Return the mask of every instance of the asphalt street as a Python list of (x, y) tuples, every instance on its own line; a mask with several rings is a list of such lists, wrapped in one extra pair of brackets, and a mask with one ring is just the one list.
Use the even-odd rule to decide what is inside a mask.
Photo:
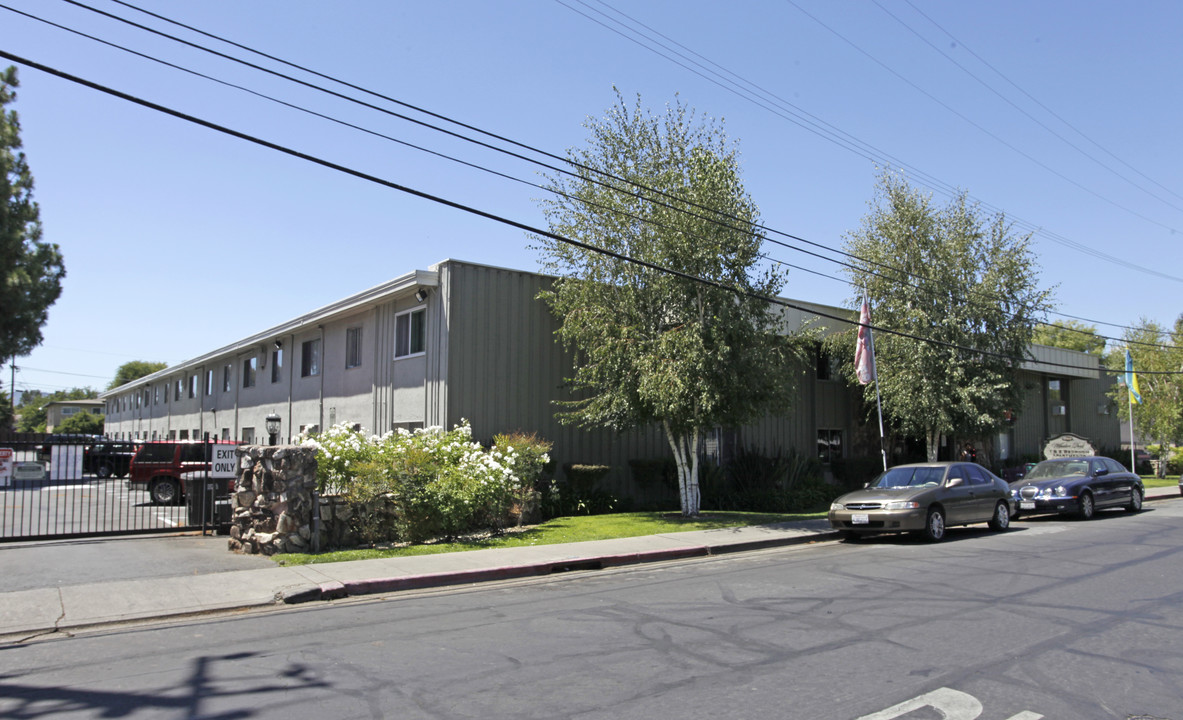
[(467, 587), (287, 608), (283, 611), (100, 632), (0, 647), (0, 716), (8, 718), (372, 718), (832, 718), (836, 720), (1035, 720), (1039, 718), (1183, 720), (1183, 653), (1177, 644), (1183, 625), (1183, 586), (1180, 581), (1183, 502), (1159, 502), (1137, 515), (1110, 511), (1089, 522), (1057, 518), (1027, 518), (1002, 535), (978, 528), (955, 528), (941, 545), (889, 536), (854, 544), (828, 543)]

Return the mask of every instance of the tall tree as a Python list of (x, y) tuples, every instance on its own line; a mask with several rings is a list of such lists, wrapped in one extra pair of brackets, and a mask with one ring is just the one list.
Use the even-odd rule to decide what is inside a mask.
[(884, 412), (902, 432), (926, 439), (928, 459), (936, 460), (941, 434), (982, 435), (1001, 426), (1005, 411), (1019, 408), (1021, 393), (1015, 380), (1018, 366), (1028, 355), (1035, 318), (1046, 313), (1050, 292), (1036, 288), (1037, 275), (1028, 236), (1014, 236), (1002, 215), (986, 217), (960, 192), (946, 207), (934, 207), (930, 196), (921, 194), (896, 175), (886, 172), (880, 176), (871, 213), (863, 218), (861, 228), (846, 236), (846, 249), (855, 259), (848, 273), (853, 286), (868, 293), (873, 305), (872, 323), (887, 330), (874, 336), (879, 385)]
[(163, 362), (143, 361), (136, 361), (125, 362), (117, 370), (116, 375), (107, 388), (109, 390), (118, 387), (166, 368), (168, 364)]
[(1105, 338), (1097, 336), (1097, 327), (1073, 320), (1058, 320), (1049, 324), (1043, 323), (1036, 326), (1032, 341), (1038, 344), (1090, 353), (1096, 355), (1103, 355), (1106, 343)]
[(0, 76), (0, 309), (0, 359), (8, 359), (29, 354), (42, 340), (41, 328), (48, 319), (48, 309), (60, 296), (65, 271), (58, 245), (43, 242), (38, 205), (32, 200), (33, 180), (22, 147), (17, 113), (6, 107), (15, 100), (18, 84), (16, 67), (8, 67)]
[[(1124, 383), (1125, 373), (1125, 352), (1128, 347), (1138, 382), (1141, 402), (1132, 405), (1133, 424), (1138, 436), (1147, 438), (1158, 446), (1160, 459), (1165, 461), (1173, 445), (1183, 442), (1183, 315), (1177, 318), (1173, 328), (1169, 329), (1143, 318), (1138, 325), (1123, 332), (1126, 347), (1115, 348), (1106, 359), (1106, 364), (1119, 380), (1110, 393), (1124, 419), (1130, 411), (1128, 391)], [(1166, 462), (1159, 464), (1158, 475), (1164, 477)]]
[(560, 422), (621, 430), (657, 424), (663, 428), (677, 463), (682, 513), (699, 514), (698, 449), (704, 428), (738, 425), (788, 405), (796, 341), (779, 333), (778, 316), (761, 297), (775, 297), (784, 278), (769, 268), (759, 268), (762, 239), (757, 227), (758, 211), (740, 181), (737, 151), (716, 122), (699, 118), (679, 102), (658, 116), (644, 110), (639, 97), (632, 109), (618, 92), (617, 102), (602, 119), (588, 119), (588, 147), (568, 152), (577, 176), (549, 176), (547, 185), (556, 197), (541, 203), (552, 233), (689, 276), (679, 276), (546, 237), (539, 238), (543, 266), (561, 276), (543, 296), (561, 323), (557, 337), (574, 355), (574, 370), (568, 381), (576, 399), (561, 404)]

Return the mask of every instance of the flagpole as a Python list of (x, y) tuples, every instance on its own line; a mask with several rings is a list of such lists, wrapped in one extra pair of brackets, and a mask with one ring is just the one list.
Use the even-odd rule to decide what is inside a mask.
[[(877, 404), (880, 450), (884, 472), (888, 470), (886, 451), (884, 443), (884, 428), (880, 387), (878, 381), (878, 374), (877, 363), (875, 357), (873, 333), (869, 325), (866, 325), (867, 341), (868, 349), (873, 370), (873, 380), (875, 387)], [(864, 288), (864, 304), (869, 307), (869, 294)]]
[(1131, 472), (1137, 475), (1135, 447), (1135, 436), (1132, 410), (1133, 402), (1132, 392), (1127, 391), (1127, 402), (1129, 410), (1130, 443), (1131, 461)]

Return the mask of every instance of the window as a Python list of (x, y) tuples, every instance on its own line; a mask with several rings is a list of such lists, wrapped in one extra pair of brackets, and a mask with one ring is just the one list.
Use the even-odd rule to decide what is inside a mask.
[(419, 309), (403, 313), (396, 316), (395, 329), (395, 358), (425, 353), (425, 310)]
[(181, 400), (182, 395), (183, 391), (183, 379), (179, 378), (175, 381), (174, 400), (177, 401)]
[(214, 391), (214, 370), (206, 370), (205, 387), (205, 396), (212, 396)]
[(361, 366), (362, 338), (362, 327), (348, 328), (346, 332), (346, 368), (353, 368)]
[(280, 371), (282, 366), (283, 356), (283, 352), (281, 348), (278, 348), (272, 351), (271, 383), (277, 383), (280, 379)]
[(1055, 403), (1060, 402), (1062, 398), (1061, 391), (1061, 381), (1057, 379), (1053, 380), (1048, 380), (1048, 398), (1050, 402)]
[(257, 363), (257, 357), (252, 356), (244, 360), (243, 365), (243, 388), (247, 388), (254, 387), (256, 383)]
[(319, 338), (313, 340), (305, 341), (302, 345), (301, 377), (316, 376), (320, 374), (320, 364), (321, 342)]
[(245, 444), (254, 444), (255, 432), (253, 427), (242, 427), (242, 442)]
[(154, 400), (153, 404), (159, 405), (160, 401), (160, 387), (161, 386), (157, 385), (153, 387), (153, 394)]
[(64, 417), (73, 415), (78, 413), (79, 408), (75, 407), (67, 407), (61, 407), (61, 415)]
[(227, 393), (230, 392), (232, 385), (232, 364), (225, 364), (223, 368), (223, 392)]
[(189, 435), (188, 430), (182, 429), (179, 432), (178, 440), (189, 440)]
[(95, 407), (91, 409), (91, 413), (96, 415), (100, 415), (104, 413), (103, 412), (102, 408)]
[(194, 374), (189, 377), (188, 396), (191, 399), (195, 398), (197, 394), (197, 384), (198, 378), (197, 374)]
[(968, 483), (971, 485), (990, 485), (991, 481), (981, 466), (976, 464), (970, 464), (965, 466), (966, 475), (968, 476)]
[(221, 440), (230, 440), (230, 434), (229, 428), (224, 427), (221, 431)]
[(816, 368), (816, 378), (819, 380), (835, 380), (838, 376), (837, 360), (819, 344), (815, 346)]
[(829, 463), (842, 458), (842, 431), (833, 429), (818, 430), (817, 438), (818, 458), (824, 463)]

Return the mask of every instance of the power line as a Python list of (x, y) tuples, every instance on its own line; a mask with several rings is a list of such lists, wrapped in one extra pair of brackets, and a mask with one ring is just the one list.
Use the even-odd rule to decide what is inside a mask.
[[(429, 115), (457, 125), (538, 153), (561, 161), (620, 183), (636, 187), (689, 206), (699, 208), (712, 215), (709, 217), (667, 204), (652, 198), (646, 198), (637, 193), (590, 178), (584, 178), (564, 169), (499, 148), (438, 127), (434, 125), (410, 118), (319, 86), (273, 71), (245, 61), (161, 32), (85, 5), (74, 0), (63, 0), (69, 3), (132, 26), (167, 38), (186, 45), (276, 76), (299, 84), (361, 105), (423, 126), (479, 145), (543, 167), (555, 172), (597, 183), (614, 191), (626, 193), (638, 199), (657, 203), (677, 212), (688, 213), (701, 219), (733, 229), (738, 229), (720, 222), (716, 217), (721, 217), (747, 225), (745, 220), (724, 214), (691, 202), (686, 202), (663, 191), (648, 187), (642, 184), (627, 180), (586, 165), (574, 161), (569, 158), (563, 158), (518, 142), (487, 132), (475, 127), (420, 108), (416, 108), (400, 101), (362, 88), (258, 51), (241, 44), (230, 41), (200, 30), (146, 11), (141, 11), (152, 16), (169, 22), (273, 60), (346, 86), (403, 106), (410, 107)], [(503, 173), (380, 133), (368, 129), (264, 94), (236, 84), (232, 83), (189, 69), (82, 32), (0, 4), (4, 8), (21, 15), (121, 50), (145, 59), (230, 87), (237, 89), (290, 108), (409, 147), (476, 169), (516, 182), (548, 192), (555, 192), (569, 199), (594, 205), (585, 200), (565, 195), (554, 188), (549, 188)], [(890, 270), (905, 277), (931, 282), (927, 277), (902, 269), (855, 256), (850, 253), (833, 248), (759, 224), (754, 226), (773, 234), (789, 238), (799, 242), (855, 259), (868, 265), (873, 265)], [(900, 278), (889, 278), (868, 267), (862, 268), (797, 247), (770, 237), (765, 237), (769, 241), (789, 249), (809, 255), (825, 261), (834, 263), (856, 272), (866, 272), (894, 282), (901, 282)], [(782, 265), (825, 277), (822, 273), (788, 263), (765, 256)], [(139, 10), (123, 0), (112, 0), (124, 6)], [(643, 222), (653, 222), (644, 218), (629, 216)], [(1100, 321), (1090, 321), (1105, 324), (1113, 324)], [(916, 287), (920, 287), (914, 283), (909, 283)], [(1000, 297), (992, 295), (994, 299)]]
[[(880, 0), (870, 0), (883, 12), (963, 72), (1024, 116), (1077, 152), (1134, 187), (1171, 208), (1183, 212), (1183, 208), (1154, 193), (1118, 172), (1060, 134), (987, 83), (928, 39), (885, 6)], [(933, 21), (909, 3), (911, 7), (931, 22)], [(974, 53), (975, 58), (982, 59)]]
[[(412, 188), (257, 137), (220, 125), (41, 64), (0, 49), (0, 57), (141, 106), (317, 165), (407, 194), (503, 224), (585, 250), (728, 292), (742, 294), (750, 298), (850, 325), (859, 325), (857, 319), (830, 314), (780, 298), (769, 297), (720, 282), (697, 276), (602, 248), (486, 211)], [(883, 327), (870, 326), (872, 330), (929, 344), (990, 357), (1009, 360), (1008, 356), (980, 349), (965, 347), (937, 339), (927, 338)], [(1075, 366), (1062, 363), (1039, 361), (1042, 366), (1075, 368)], [(1183, 372), (1144, 373), (1145, 374), (1183, 374)]]
[[(807, 115), (814, 120), (801, 120), (773, 111), (777, 115), (794, 123), (841, 147), (872, 161), (909, 169), (915, 176), (921, 178), (921, 184), (949, 195), (955, 195), (959, 192), (953, 187), (929, 175), (850, 135), (835, 128), (833, 129), (844, 137), (840, 139), (822, 130), (819, 124), (832, 128), (834, 127), (828, 124), (767, 92), (781, 103)], [(911, 84), (919, 91), (978, 129), (1065, 180), (1102, 199), (1147, 221), (1173, 231), (1170, 227), (1134, 212), (1097, 193), (1086, 188), (1070, 178), (1043, 164), (1009, 144), (946, 105), (909, 81), (870, 55), (799, 7), (794, 4), (799, 10), (856, 49), (863, 53), (905, 82)], [(1145, 273), (1182, 283), (1183, 278), (1167, 274), (1155, 269), (1143, 267), (1122, 258), (1104, 253), (1046, 230), (1042, 227), (1017, 217), (1011, 217), (1015, 223), (1030, 230), (1034, 234), (1048, 238), (1054, 242), (1115, 264)], [(562, 0), (554, 0), (559, 4), (577, 14), (641, 46), (659, 56), (753, 103), (765, 110), (769, 110), (766, 103), (772, 102), (763, 97), (764, 102), (757, 101), (742, 91), (728, 85), (726, 80), (722, 81), (711, 78), (662, 52), (651, 47), (640, 41), (569, 5)], [(984, 207), (1000, 214), (1002, 210), (985, 202), (976, 200)], [(629, 28), (633, 32), (646, 39), (652, 41), (642, 32)], [(729, 74), (735, 74), (708, 60), (711, 64)], [(629, 16), (617, 10), (612, 10), (629, 19)], [(754, 87), (759, 87), (745, 80), (745, 84)], [(601, 4), (612, 8), (601, 0), (596, 0)], [(586, 7), (586, 3), (581, 0), (575, 0)], [(691, 59), (692, 64), (703, 66)], [(859, 145), (858, 149), (852, 148), (855, 143)], [(785, 0), (791, 4), (791, 0)], [(667, 46), (657, 43), (663, 47)]]
[(1047, 113), (1106, 154), (1156, 186), (1179, 199), (1183, 200), (1183, 196), (1166, 186), (1161, 184), (1115, 154), (1090, 137), (1081, 130), (1040, 101), (975, 52), (961, 40), (956, 37), (919, 8), (910, 0), (904, 0), (914, 11), (955, 42), (963, 49)]

